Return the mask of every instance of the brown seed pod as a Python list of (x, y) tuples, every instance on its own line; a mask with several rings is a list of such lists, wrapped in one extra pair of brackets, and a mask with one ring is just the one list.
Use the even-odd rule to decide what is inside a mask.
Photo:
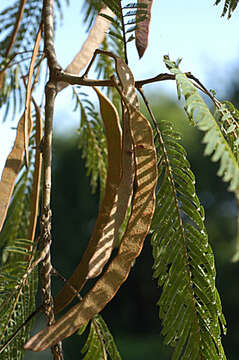
[[(132, 92), (131, 98), (126, 97), (125, 94), (127, 89), (123, 87), (123, 91), (121, 95), (127, 109), (130, 121), (130, 128), (134, 146), (134, 152), (136, 171), (136, 189), (133, 198), (130, 218), (117, 255), (112, 261), (103, 276), (97, 281), (95, 285), (85, 296), (80, 303), (74, 306), (53, 325), (43, 330), (31, 338), (26, 344), (24, 348), (36, 351), (41, 351), (71, 335), (79, 328), (101, 311), (114, 296), (122, 284), (127, 278), (135, 258), (140, 254), (144, 240), (149, 231), (155, 206), (155, 189), (157, 182), (157, 161), (152, 129), (149, 122), (139, 111), (134, 105), (134, 83), (131, 82), (130, 92)], [(117, 73), (123, 86), (124, 86), (124, 77), (120, 77), (120, 73), (127, 71), (126, 78), (133, 77), (126, 64), (116, 59)]]

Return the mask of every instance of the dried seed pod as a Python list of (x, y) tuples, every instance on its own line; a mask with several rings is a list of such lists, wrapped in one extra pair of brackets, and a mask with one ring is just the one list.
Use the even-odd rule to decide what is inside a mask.
[[(140, 254), (144, 240), (149, 231), (155, 206), (155, 189), (157, 182), (157, 161), (152, 129), (150, 124), (147, 120), (132, 103), (132, 98), (128, 99), (122, 91), (122, 98), (127, 108), (130, 119), (130, 125), (131, 133), (134, 145), (134, 151), (136, 171), (136, 189), (133, 197), (131, 213), (126, 230), (121, 242), (118, 253), (112, 261), (103, 276), (97, 281), (95, 285), (85, 296), (80, 303), (74, 306), (53, 325), (43, 330), (31, 338), (26, 344), (24, 348), (36, 351), (41, 351), (74, 333), (79, 328), (101, 311), (114, 296), (121, 285), (127, 278), (135, 258)], [(127, 65), (123, 64), (128, 75), (132, 75)], [(119, 68), (123, 60), (118, 61), (116, 57), (116, 63)], [(120, 79), (124, 87), (123, 78)], [(131, 89), (135, 85), (131, 83)], [(120, 77), (118, 70), (117, 75)]]

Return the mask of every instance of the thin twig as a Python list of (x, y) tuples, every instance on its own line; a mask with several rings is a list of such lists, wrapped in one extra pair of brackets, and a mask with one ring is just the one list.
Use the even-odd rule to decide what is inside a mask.
[(186, 73), (187, 77), (194, 81), (195, 83), (193, 84), (197, 87), (209, 97), (213, 102), (217, 108), (220, 108), (221, 106), (221, 104), (210, 91), (208, 91), (206, 87), (201, 83), (201, 81), (192, 74), (189, 72), (190, 73)]
[[(90, 86), (91, 87), (95, 86), (106, 87), (115, 87), (114, 83), (112, 79), (102, 80), (88, 79), (87, 76), (88, 72), (87, 69), (83, 76), (79, 76), (71, 74), (61, 70), (56, 73), (56, 77), (57, 81), (62, 81), (72, 85)], [(158, 82), (170, 80), (175, 80), (175, 75), (167, 73), (161, 73), (154, 77), (142, 80), (135, 81), (135, 87), (138, 89), (142, 88), (144, 85), (151, 84), (155, 82)], [(194, 86), (196, 86), (199, 90), (203, 92), (210, 97), (210, 98), (215, 104), (218, 108), (218, 102), (217, 100), (196, 77), (189, 72), (186, 72), (185, 75), (190, 79), (194, 81)], [(95, 53), (87, 68), (88, 70), (92, 63), (95, 58)]]
[(17, 14), (17, 17), (16, 22), (15, 22), (13, 31), (11, 35), (11, 39), (5, 55), (5, 57), (9, 57), (8, 56), (15, 42), (20, 25), (21, 21), (23, 15), (26, 2), (26, 0), (21, 0), (19, 6)]
[(155, 128), (158, 135), (159, 131), (156, 119), (153, 113), (149, 103), (144, 93), (142, 88), (139, 87), (138, 90), (142, 97), (144, 101), (151, 118)]
[(78, 298), (81, 302), (82, 298), (81, 294), (80, 296), (79, 290), (77, 290), (74, 286), (70, 284), (69, 280), (68, 280), (63, 276), (54, 268), (53, 267), (51, 272), (53, 276), (55, 276), (65, 283), (72, 291)]
[(31, 89), (31, 85), (34, 69), (34, 67), (38, 52), (40, 46), (42, 30), (42, 24), (40, 24), (36, 38), (35, 45), (33, 51), (29, 69), (28, 80), (27, 78), (26, 97), (25, 102), (24, 123), (24, 139), (25, 155), (25, 159), (26, 165), (28, 168), (29, 164), (29, 154), (28, 145), (29, 147), (28, 140), (28, 121), (30, 110), (32, 92)]
[(28, 317), (23, 323), (9, 338), (6, 342), (0, 349), (0, 355), (12, 341), (18, 334), (21, 330), (22, 328), (26, 326), (29, 321), (39, 312), (43, 309), (40, 307), (38, 308), (28, 316)]

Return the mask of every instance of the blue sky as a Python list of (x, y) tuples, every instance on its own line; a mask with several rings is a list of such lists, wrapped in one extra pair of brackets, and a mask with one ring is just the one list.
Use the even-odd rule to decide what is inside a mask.
[[(139, 60), (132, 41), (129, 50), (129, 63), (137, 79), (153, 76), (166, 71), (162, 59), (164, 54), (169, 54), (171, 59), (184, 58), (181, 67), (183, 71), (190, 71), (208, 87), (213, 88), (221, 95), (239, 61), (239, 9), (235, 12), (230, 20), (220, 17), (224, 0), (220, 6), (213, 6), (214, 0), (182, 0), (178, 1), (172, 0), (154, 0), (149, 42), (148, 48), (143, 58)], [(56, 50), (59, 61), (63, 68), (67, 66), (81, 46), (87, 35), (82, 24), (82, 3), (78, 0), (70, 0), (70, 7), (64, 6), (65, 14), (61, 27), (59, 24), (56, 33)], [(62, 133), (68, 131), (74, 132), (79, 125), (79, 114), (72, 112), (71, 93), (70, 89), (65, 89), (57, 98), (55, 116), (55, 131)], [(12, 128), (15, 124), (9, 121), (2, 124), (0, 111), (0, 172), (4, 164), (7, 155), (11, 148), (15, 133)], [(173, 82), (159, 83), (156, 88), (167, 92), (171, 95), (175, 93), (175, 86)], [(1, 0), (0, 10), (10, 3), (10, 0)], [(146, 90), (152, 90), (152, 86), (148, 86)]]

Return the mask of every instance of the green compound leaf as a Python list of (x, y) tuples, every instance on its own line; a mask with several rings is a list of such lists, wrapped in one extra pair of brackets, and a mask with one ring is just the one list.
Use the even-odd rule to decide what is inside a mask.
[[(170, 71), (176, 75), (177, 84), (180, 88), (185, 98), (185, 105), (187, 113), (199, 129), (205, 133), (203, 141), (206, 145), (205, 150), (205, 155), (211, 155), (212, 161), (219, 161), (220, 163), (219, 169), (217, 173), (225, 182), (229, 182), (229, 190), (234, 192), (238, 200), (239, 197), (239, 164), (237, 160), (237, 155), (230, 145), (223, 133), (225, 130), (219, 125), (207, 106), (204, 102), (193, 84), (176, 66), (174, 62), (172, 62), (166, 58), (164, 63), (169, 67)], [(220, 110), (225, 112), (225, 107)], [(236, 135), (235, 142), (237, 139)]]
[(81, 351), (84, 355), (84, 360), (102, 360), (107, 359), (108, 354), (112, 360), (121, 360), (121, 357), (119, 353), (116, 345), (114, 341), (113, 337), (108, 328), (105, 322), (101, 316), (97, 315), (91, 322), (90, 327), (90, 331), (86, 342), (84, 346)]
[[(227, 13), (227, 17), (230, 18), (232, 14), (232, 13), (236, 8), (238, 4), (239, 0), (225, 0), (223, 9), (222, 16), (225, 16)], [(216, 0), (215, 5), (218, 5), (221, 1), (222, 0)]]
[(157, 203), (152, 225), (153, 234), (151, 239), (154, 259), (153, 276), (158, 281), (158, 285), (162, 287), (162, 294), (158, 302), (159, 308), (159, 317), (162, 319), (164, 342), (174, 348), (172, 359), (176, 360), (193, 359), (201, 359), (208, 360), (225, 359), (224, 353), (221, 342), (221, 327), (225, 328), (225, 322), (218, 293), (215, 286), (215, 277), (216, 273), (213, 254), (207, 238), (206, 230), (204, 224), (204, 211), (195, 192), (195, 179), (186, 156), (186, 152), (178, 142), (179, 136), (168, 123), (162, 123), (163, 130), (156, 135), (156, 145), (158, 152), (159, 183), (156, 199)]

